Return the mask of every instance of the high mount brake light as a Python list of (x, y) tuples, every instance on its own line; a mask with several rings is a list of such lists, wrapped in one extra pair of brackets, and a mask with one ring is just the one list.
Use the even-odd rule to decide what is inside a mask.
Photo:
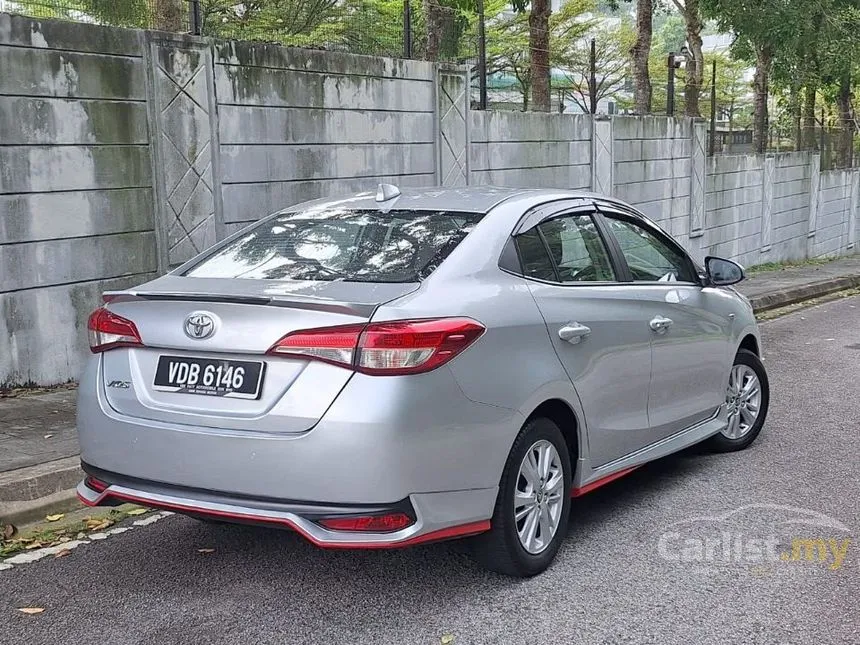
[(372, 375), (402, 375), (428, 372), (448, 362), (472, 344), (486, 330), (482, 325), (469, 318), (442, 318), (433, 319), (393, 321), (360, 325), (349, 325), (297, 331), (286, 335), (269, 350), (270, 354), (299, 357), (306, 359), (320, 360)]
[(88, 319), (88, 332), (90, 349), (94, 353), (100, 353), (117, 347), (142, 345), (141, 337), (134, 323), (102, 307), (94, 311)]

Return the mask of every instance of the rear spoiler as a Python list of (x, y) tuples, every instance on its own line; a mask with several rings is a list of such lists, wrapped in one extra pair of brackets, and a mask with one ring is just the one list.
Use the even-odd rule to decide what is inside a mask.
[(105, 304), (139, 301), (174, 301), (224, 303), (264, 306), (271, 306), (342, 314), (370, 318), (378, 306), (377, 304), (336, 302), (305, 299), (297, 296), (287, 297), (277, 296), (269, 297), (219, 294), (215, 293), (183, 292), (153, 292), (130, 290), (132, 291), (107, 291), (103, 293), (102, 299)]

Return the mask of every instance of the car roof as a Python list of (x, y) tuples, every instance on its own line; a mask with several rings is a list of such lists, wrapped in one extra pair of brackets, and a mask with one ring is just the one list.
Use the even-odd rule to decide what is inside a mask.
[(486, 214), (500, 203), (514, 197), (527, 196), (539, 199), (543, 195), (556, 199), (596, 199), (621, 204), (618, 200), (586, 191), (573, 190), (510, 188), (483, 185), (451, 188), (400, 188), (400, 195), (385, 202), (377, 202), (375, 192), (365, 192), (344, 198), (324, 198), (285, 208), (281, 213), (290, 213), (302, 210), (326, 210), (332, 208), (347, 208), (359, 210), (376, 210), (382, 208), (404, 210), (431, 210), (469, 212)]

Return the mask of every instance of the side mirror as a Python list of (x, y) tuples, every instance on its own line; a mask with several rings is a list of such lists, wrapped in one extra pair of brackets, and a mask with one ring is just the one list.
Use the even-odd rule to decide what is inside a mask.
[(742, 266), (730, 260), (711, 256), (705, 257), (705, 265), (708, 278), (711, 284), (715, 286), (726, 286), (735, 284), (743, 280), (745, 276), (744, 270)]

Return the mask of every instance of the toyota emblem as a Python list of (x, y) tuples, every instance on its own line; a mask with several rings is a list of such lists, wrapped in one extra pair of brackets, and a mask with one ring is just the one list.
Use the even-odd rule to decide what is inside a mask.
[(194, 312), (187, 317), (184, 324), (184, 330), (186, 335), (190, 338), (200, 340), (208, 338), (215, 332), (216, 326), (215, 319), (213, 315), (203, 312)]

